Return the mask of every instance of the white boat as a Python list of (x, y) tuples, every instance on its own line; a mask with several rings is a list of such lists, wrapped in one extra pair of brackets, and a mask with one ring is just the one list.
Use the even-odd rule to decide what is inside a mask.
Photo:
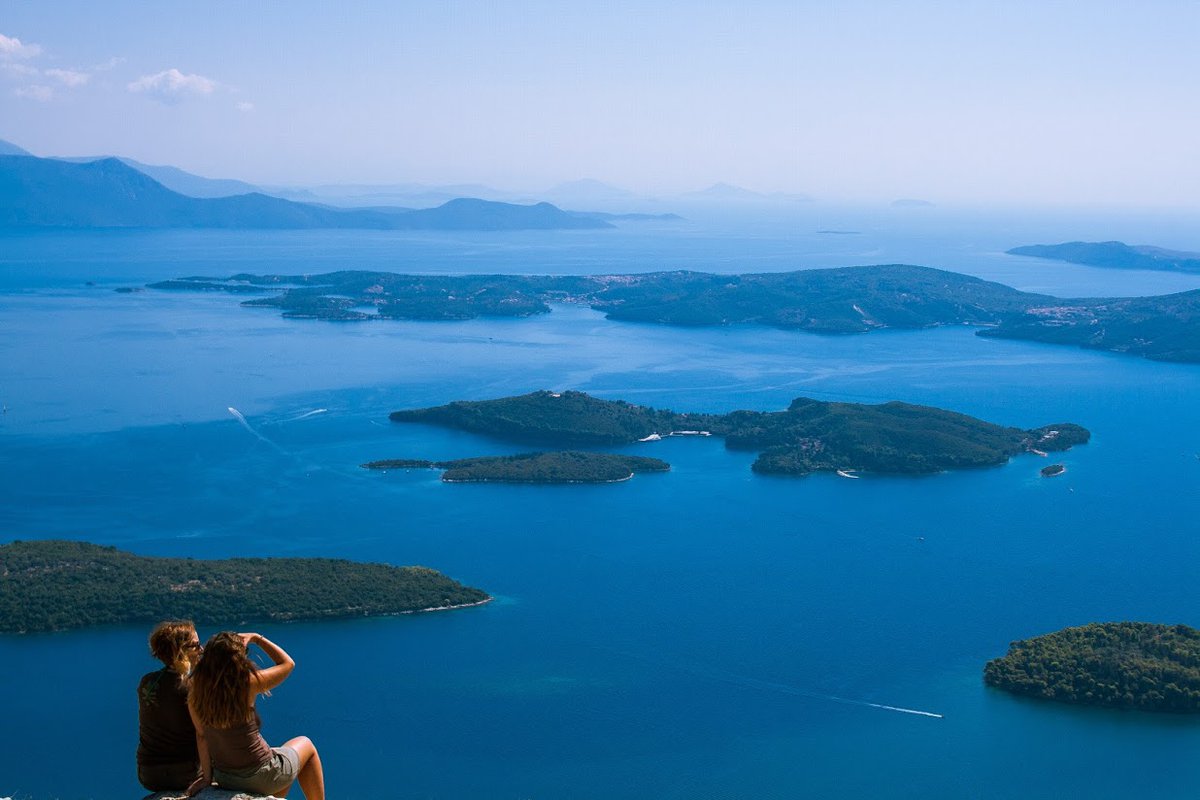
[(839, 469), (835, 471), (837, 475), (844, 478), (854, 479), (858, 479), (861, 477), (853, 473), (853, 471), (848, 471)]

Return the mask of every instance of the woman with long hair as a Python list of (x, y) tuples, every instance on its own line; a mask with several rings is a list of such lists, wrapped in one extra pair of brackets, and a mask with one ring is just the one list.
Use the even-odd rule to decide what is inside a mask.
[(202, 648), (192, 621), (164, 621), (154, 628), (149, 638), (150, 653), (164, 664), (163, 668), (146, 674), (140, 680), (137, 691), (139, 708), (139, 741), (137, 751), (138, 780), (149, 791), (185, 791), (200, 776), (199, 759), (195, 729), (187, 707), (187, 677), (198, 659)]
[[(203, 778), (196, 790), (214, 781), (223, 788), (284, 797), (294, 781), (298, 780), (306, 800), (324, 800), (324, 782), (321, 762), (314, 744), (306, 736), (298, 736), (275, 748), (269, 747), (260, 732), (261, 720), (255, 707), (256, 695), (267, 693), (285, 680), (295, 667), (294, 661), (282, 648), (257, 633), (221, 632), (209, 639), (191, 675), (188, 706), (197, 734), (197, 743)], [(248, 656), (247, 648), (255, 644), (275, 663), (261, 671)]]

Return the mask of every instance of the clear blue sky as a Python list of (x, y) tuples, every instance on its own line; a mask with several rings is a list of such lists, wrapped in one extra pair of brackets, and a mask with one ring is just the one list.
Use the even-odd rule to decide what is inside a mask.
[(1200, 208), (1200, 3), (1183, 3), (652, 2), (138, 3), (0, 2), (0, 135), (41, 155), (123, 154), (150, 163), (171, 163), (202, 174), (268, 183), (365, 182), (482, 182), (513, 189), (533, 189), (588, 176), (647, 192), (686, 191), (724, 180), (761, 191), (802, 192), (830, 200), (920, 197), (942, 202), (1093, 203)]

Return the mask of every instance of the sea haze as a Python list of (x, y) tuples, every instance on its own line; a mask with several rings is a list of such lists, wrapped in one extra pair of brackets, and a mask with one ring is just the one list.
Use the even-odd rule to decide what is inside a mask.
[[(235, 295), (111, 291), (180, 275), (379, 269), (408, 272), (600, 273), (679, 269), (745, 272), (902, 261), (952, 269), (1060, 296), (1152, 294), (1200, 287), (1200, 276), (1097, 269), (1002, 254), (1016, 244), (1087, 237), (1086, 222), (1033, 221), (993, 225), (845, 216), (714, 227), (705, 220), (550, 233), (426, 234), (387, 232), (159, 232), (6, 234), (0, 241), (0, 498), (0, 540), (64, 537), (114, 545), (141, 554), (203, 557), (330, 556), (432, 566), (497, 596), (485, 608), (397, 618), (257, 626), (296, 656), (296, 674), (261, 705), (269, 740), (307, 733), (321, 749), (331, 796), (441, 798), (691, 798), (696, 797), (1105, 798), (1189, 796), (1199, 778), (1200, 727), (1194, 719), (1039, 704), (984, 688), (981, 667), (1014, 640), (1085, 622), (1125, 619), (1200, 624), (1193, 565), (1200, 562), (1200, 442), (1194, 430), (1200, 368), (1029, 342), (982, 339), (965, 327), (833, 337), (753, 327), (685, 329), (612, 322), (588, 309), (563, 305), (530, 320), (348, 323), (284, 320), (271, 310), (239, 308)], [(607, 486), (446, 485), (431, 470), (370, 472), (357, 465), (384, 457), (445, 459), (526, 450), (466, 433), (387, 422), (389, 410), (521, 393), (541, 388), (574, 390), (678, 410), (782, 409), (796, 395), (870, 403), (896, 399), (940, 406), (1023, 428), (1070, 420), (1091, 429), (1092, 443), (1060, 455), (1068, 473), (1043, 480), (1044, 459), (1025, 454), (998, 468), (917, 478), (763, 478), (749, 472), (754, 453), (726, 452), (720, 439), (679, 438), (618, 449), (668, 460), (673, 471)], [(142, 625), (0, 639), (0, 798), (138, 797), (134, 766), (137, 676), (153, 668)], [(1186, 249), (1189, 244), (1147, 227), (1119, 237)], [(73, 766), (62, 770), (62, 747), (29, 747), (29, 740), (63, 742)]]

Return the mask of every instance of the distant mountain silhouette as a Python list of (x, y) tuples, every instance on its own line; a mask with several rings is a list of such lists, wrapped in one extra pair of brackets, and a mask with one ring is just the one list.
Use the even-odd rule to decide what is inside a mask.
[(0, 139), (0, 156), (8, 155), (21, 156), (32, 156), (31, 153), (16, 145), (5, 140)]
[(723, 182), (719, 182), (705, 189), (685, 194), (684, 197), (702, 198), (716, 200), (762, 200), (767, 198), (764, 194)]
[(223, 179), (203, 177), (169, 165), (148, 165), (129, 158), (120, 157), (121, 161), (156, 180), (167, 188), (184, 195), (200, 198), (216, 198), (256, 193), (273, 194), (252, 184), (236, 179)]
[(469, 198), (458, 198), (435, 208), (410, 211), (395, 217), (398, 228), (414, 229), (464, 230), (565, 229), (576, 228), (585, 229), (614, 227), (601, 219), (568, 213), (547, 202), (530, 205), (519, 205)]
[(0, 157), (0, 227), (115, 228), (245, 228), (291, 229), (324, 228), (482, 230), (602, 228), (612, 227), (601, 219), (571, 215), (547, 203), (525, 206), (458, 198), (439, 207), (417, 211), (396, 211), (339, 209), (290, 201), (255, 193), (216, 198), (195, 198), (178, 193), (115, 157), (80, 163), (54, 159), (10, 155)]
[(169, 165), (148, 165), (130, 158), (119, 156), (84, 156), (82, 157), (55, 157), (56, 159), (73, 163), (88, 163), (109, 158), (114, 158), (152, 178), (170, 190), (190, 197), (205, 198), (227, 197), (255, 193), (260, 193), (277, 196), (277, 193), (268, 191), (249, 183), (234, 179), (216, 179), (200, 176)]
[(726, 202), (759, 202), (782, 203), (804, 203), (813, 202), (814, 198), (806, 194), (790, 192), (780, 192), (764, 193), (751, 190), (730, 183), (719, 182), (702, 190), (686, 193), (681, 197), (696, 200)]

